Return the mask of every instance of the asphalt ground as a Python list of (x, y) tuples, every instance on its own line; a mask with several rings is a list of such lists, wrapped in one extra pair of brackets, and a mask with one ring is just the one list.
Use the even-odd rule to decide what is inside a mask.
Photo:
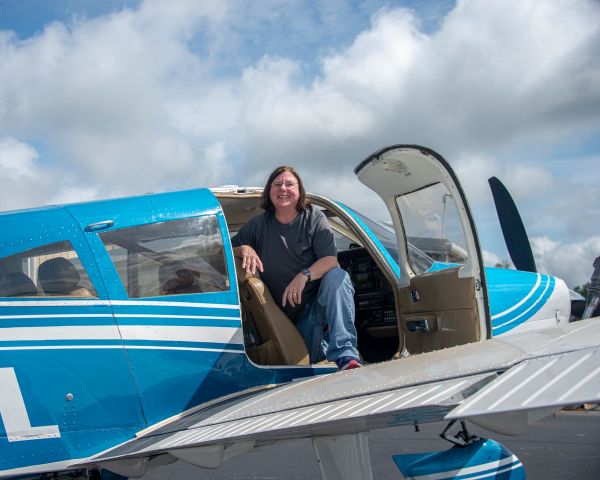
[[(600, 479), (600, 412), (564, 412), (530, 425), (524, 435), (511, 437), (498, 435), (471, 426), (471, 433), (495, 439), (517, 455), (525, 466), (528, 480)], [(180, 461), (151, 471), (144, 476), (143, 480), (195, 480), (199, 479), (218, 480), (321, 480), (320, 474), (310, 440), (304, 439), (264, 447), (229, 460), (216, 470), (200, 469)], [(396, 454), (443, 450), (451, 446), (438, 437), (446, 423), (420, 425), (420, 432), (415, 432), (413, 427), (401, 427), (374, 431), (369, 434), (369, 441), (374, 480), (401, 479), (400, 474), (392, 460), (392, 455)]]

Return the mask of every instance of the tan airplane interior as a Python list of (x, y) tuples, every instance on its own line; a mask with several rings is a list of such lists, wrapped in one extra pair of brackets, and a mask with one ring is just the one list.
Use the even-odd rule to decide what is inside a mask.
[[(387, 262), (352, 220), (348, 219), (336, 204), (323, 197), (308, 195), (309, 201), (323, 209), (334, 232), (340, 266), (348, 272), (355, 288), (356, 325), (358, 336), (358, 348), (363, 360), (368, 363), (380, 362), (406, 355), (430, 351), (480, 340), (480, 330), (472, 278), (459, 278), (458, 267), (412, 276), (409, 286), (400, 287)], [(307, 365), (309, 361), (305, 344), (293, 324), (277, 305), (258, 276), (250, 275), (241, 269), (241, 263), (235, 259), (240, 293), (246, 350), (250, 359), (258, 365)], [(222, 206), (231, 236), (251, 218), (260, 213), (260, 192), (242, 193), (215, 193)]]

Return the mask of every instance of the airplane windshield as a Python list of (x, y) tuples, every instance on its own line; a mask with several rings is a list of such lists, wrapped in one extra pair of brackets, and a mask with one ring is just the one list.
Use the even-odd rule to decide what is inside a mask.
[[(394, 229), (390, 226), (374, 221), (368, 217), (348, 207), (346, 207), (361, 219), (371, 232), (381, 243), (396, 263), (399, 263), (397, 239)], [(421, 250), (413, 245), (412, 243), (408, 242), (408, 252), (410, 261), (414, 271), (418, 274), (428, 271), (434, 265), (434, 260)]]

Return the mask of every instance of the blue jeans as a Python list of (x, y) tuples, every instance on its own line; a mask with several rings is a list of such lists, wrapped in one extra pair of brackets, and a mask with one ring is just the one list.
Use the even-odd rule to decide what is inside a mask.
[(354, 288), (347, 272), (340, 268), (334, 268), (325, 274), (321, 281), (316, 298), (306, 305), (297, 322), (296, 326), (304, 339), (307, 346), (311, 363), (317, 363), (323, 360), (334, 361), (343, 356), (349, 356), (359, 359), (359, 354), (357, 348), (357, 334), (354, 322), (355, 310), (353, 297), (354, 293)]

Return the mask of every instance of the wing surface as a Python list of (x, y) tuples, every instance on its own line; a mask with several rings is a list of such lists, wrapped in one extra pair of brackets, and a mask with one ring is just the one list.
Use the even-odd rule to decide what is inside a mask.
[(553, 413), (566, 405), (580, 405), (586, 403), (598, 403), (600, 398), (600, 322), (596, 318), (593, 322), (580, 322), (573, 324), (574, 328), (567, 334), (559, 337), (529, 354), (527, 358), (510, 369), (463, 402), (448, 414), (445, 419), (468, 419), (486, 428), (502, 433), (512, 434), (521, 432), (526, 424)]
[(257, 446), (292, 438), (331, 436), (362, 432), (378, 428), (457, 418), (479, 419), (487, 415), (492, 417), (519, 411), (550, 412), (568, 404), (600, 401), (600, 322), (592, 319), (541, 332), (527, 332), (368, 366), (360, 369), (321, 376), (288, 384), (268, 387), (211, 403), (153, 430), (143, 432), (135, 439), (91, 459), (84, 466), (96, 465), (129, 476), (140, 476), (153, 461), (179, 458), (199, 466), (214, 467), (230, 456), (247, 451)]

